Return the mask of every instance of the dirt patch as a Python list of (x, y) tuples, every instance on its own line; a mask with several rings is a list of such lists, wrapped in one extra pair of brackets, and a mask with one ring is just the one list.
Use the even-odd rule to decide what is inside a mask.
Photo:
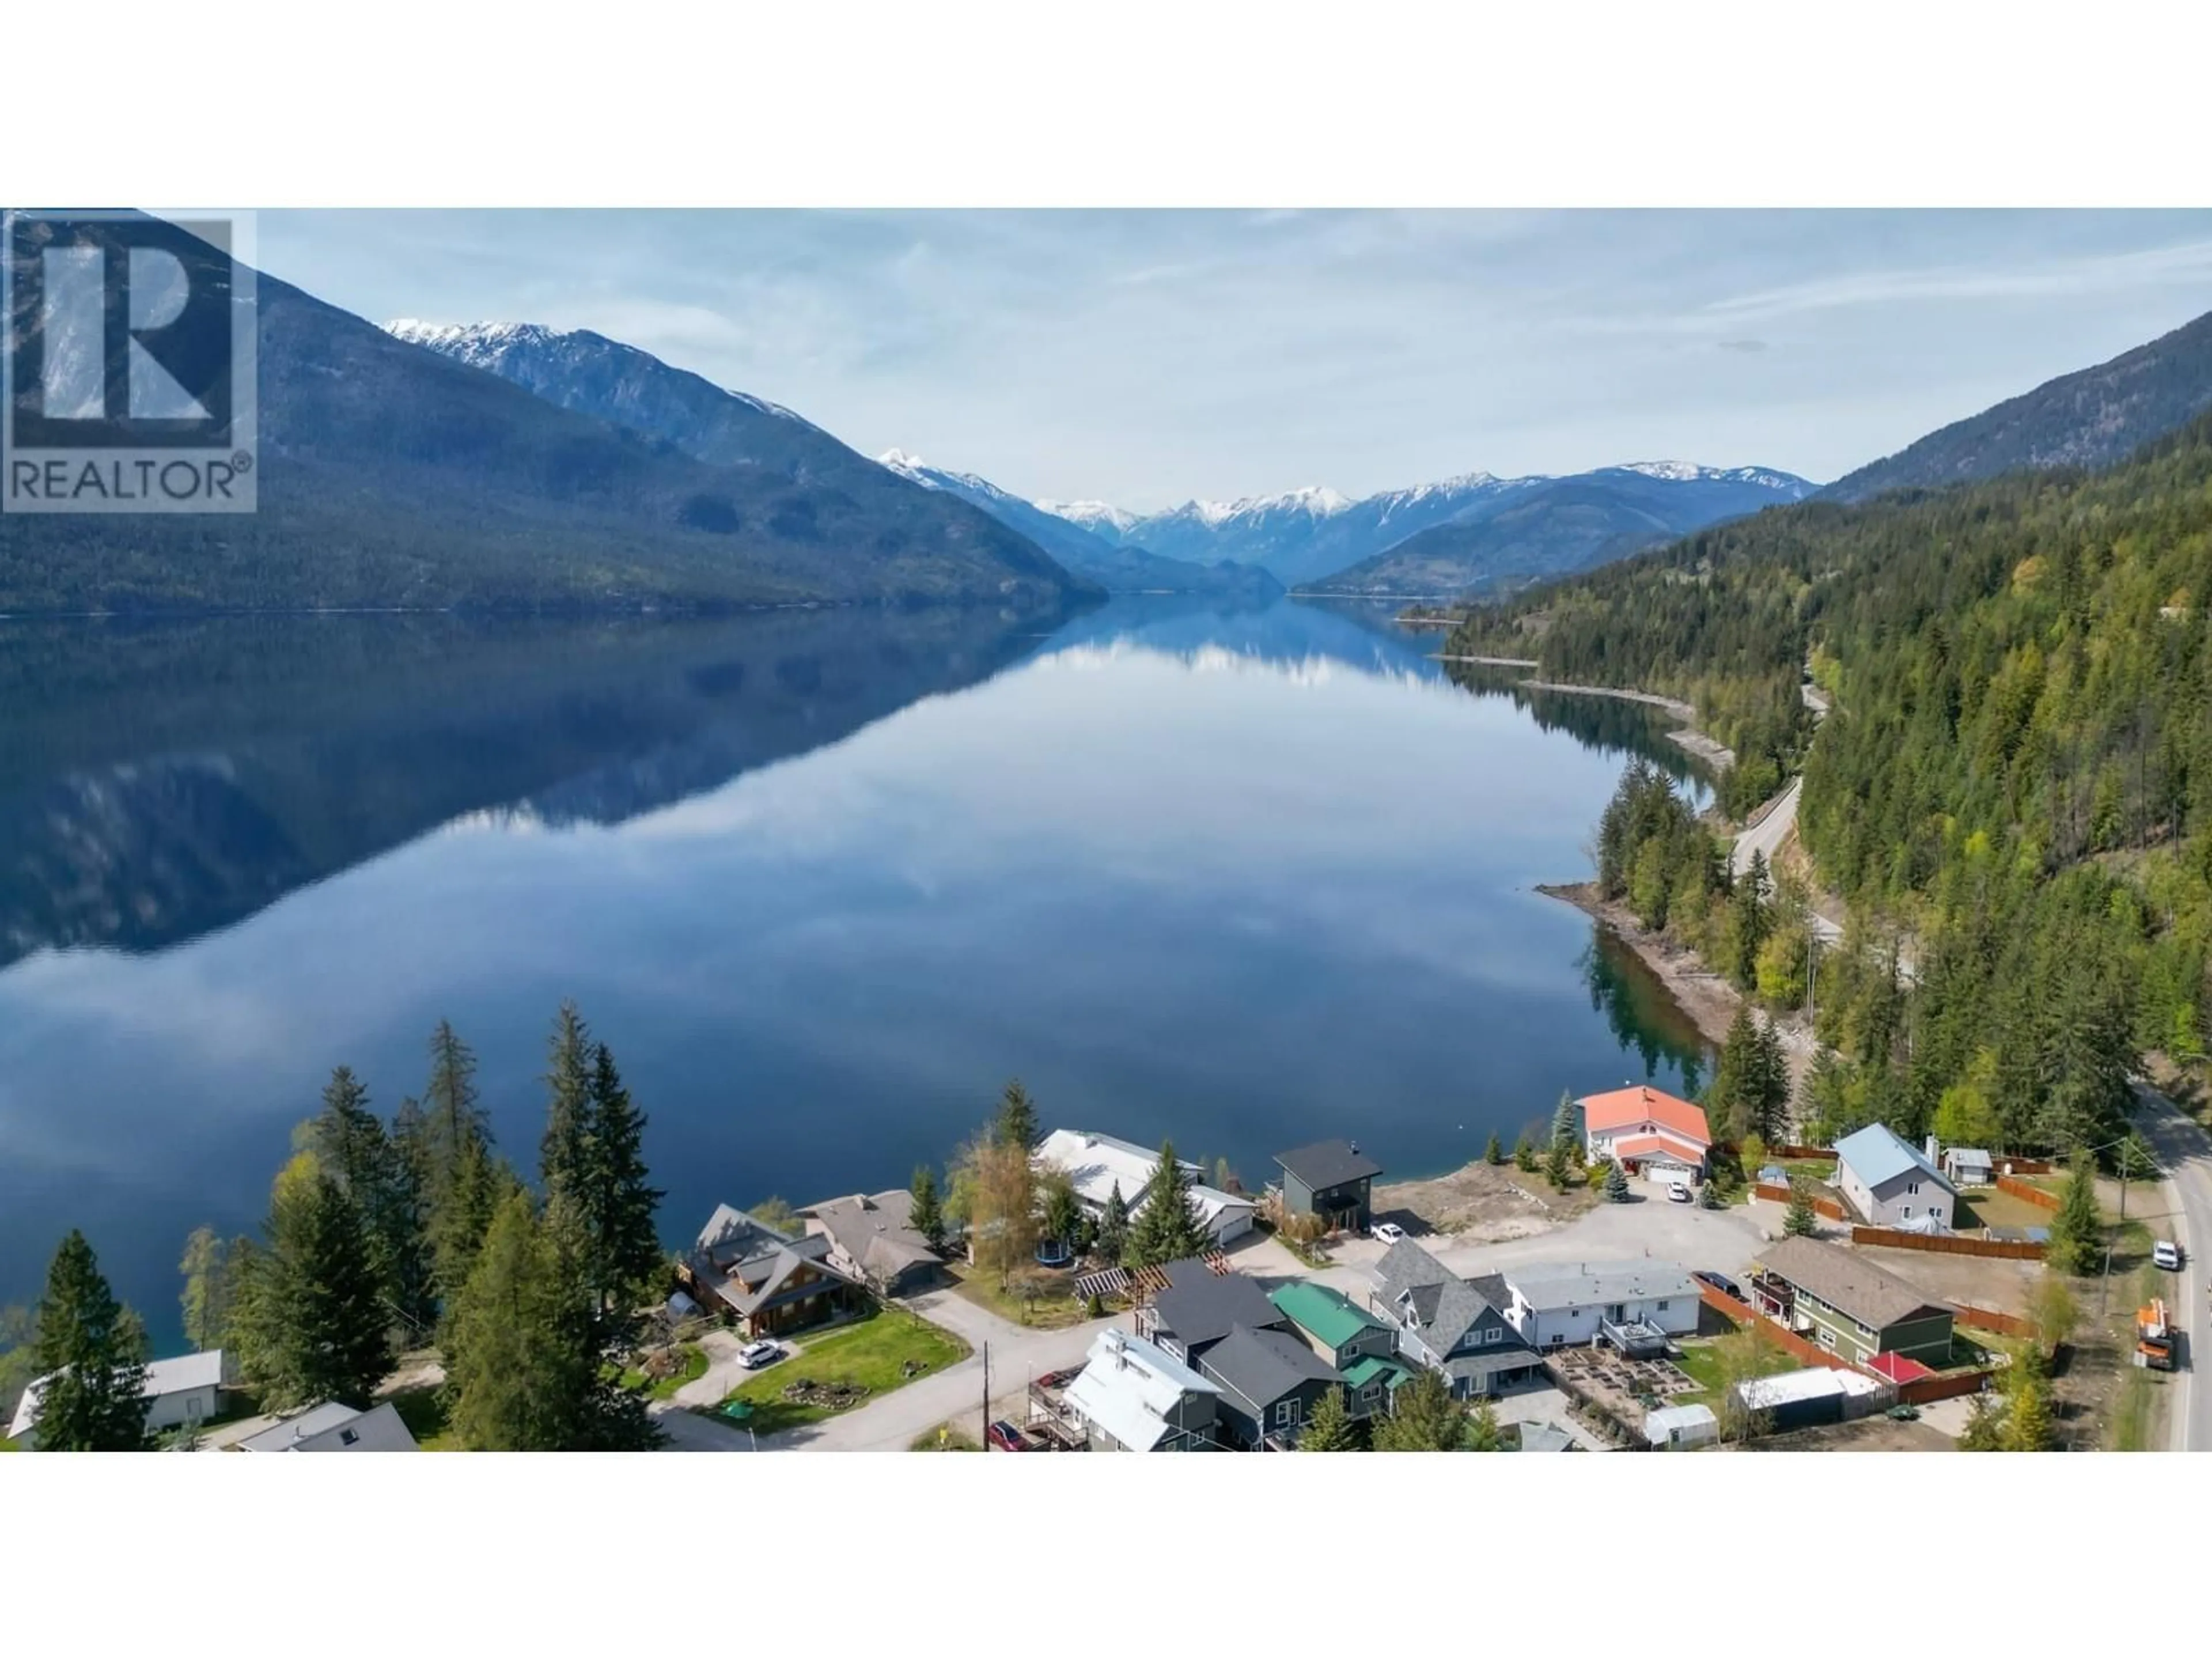
[(1849, 1423), (1805, 1429), (1729, 1446), (1725, 1449), (1759, 1452), (1854, 1451), (1955, 1451), (1955, 1441), (1931, 1425), (1918, 1419), (1902, 1421), (1879, 1415)]
[(1554, 1193), (1540, 1175), (1526, 1175), (1513, 1165), (1492, 1166), (1478, 1160), (1449, 1175), (1427, 1180), (1388, 1183), (1373, 1188), (1372, 1205), (1377, 1219), (1395, 1221), (1410, 1231), (1455, 1235), (1467, 1243), (1493, 1243), (1543, 1233), (1577, 1216), (1599, 1200), (1587, 1188), (1572, 1187), (1564, 1193)]
[(2025, 1315), (2028, 1310), (2028, 1297), (2044, 1269), (2038, 1261), (1859, 1246), (1853, 1251), (1940, 1301), (1967, 1303), (2014, 1315)]

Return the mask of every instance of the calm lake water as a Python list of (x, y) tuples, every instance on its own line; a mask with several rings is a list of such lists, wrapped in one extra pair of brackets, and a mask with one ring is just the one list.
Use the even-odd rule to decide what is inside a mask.
[(1126, 600), (1053, 627), (976, 612), (793, 612), (720, 621), (471, 624), (441, 617), (229, 620), (149, 627), (0, 623), (0, 1303), (33, 1298), (58, 1236), (80, 1224), (165, 1349), (176, 1342), (177, 1255), (191, 1226), (246, 1231), (331, 1065), (353, 1065), (386, 1112), (423, 1082), (425, 1038), (443, 1016), (476, 1048), (501, 1144), (534, 1164), (544, 1031), (560, 1000), (575, 998), (647, 1109), (666, 1235), (687, 1237), (716, 1201), (806, 1200), (904, 1182), (916, 1163), (943, 1161), (1018, 1073), (1052, 1123), (1097, 1128), (1231, 1164), (1255, 1185), (1277, 1149), (1346, 1133), (1399, 1176), (1440, 1172), (1548, 1114), (1558, 1097), (1647, 1076), (1679, 1088), (1700, 1045), (1656, 983), (1532, 883), (1586, 875), (1588, 834), (1630, 750), (1684, 766), (1644, 710), (1594, 699), (1524, 699), (1455, 684), (1387, 615), (1291, 604), (1227, 614), (1187, 602)]

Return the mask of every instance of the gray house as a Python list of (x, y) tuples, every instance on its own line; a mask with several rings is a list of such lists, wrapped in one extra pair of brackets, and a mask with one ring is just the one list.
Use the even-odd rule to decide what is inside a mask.
[(1503, 1279), (1494, 1275), (1472, 1280), (1459, 1278), (1415, 1243), (1402, 1239), (1393, 1244), (1370, 1273), (1370, 1305), (1376, 1316), (1396, 1329), (1398, 1353), (1413, 1364), (1443, 1373), (1456, 1398), (1496, 1395), (1542, 1376), (1543, 1359), (1521, 1337), (1504, 1316), (1510, 1297)]
[(1277, 1154), (1274, 1160), (1282, 1171), (1281, 1190), (1285, 1211), (1292, 1215), (1315, 1215), (1334, 1228), (1362, 1232), (1371, 1224), (1371, 1185), (1382, 1172), (1382, 1166), (1359, 1152), (1356, 1144), (1340, 1139), (1325, 1141)]
[(1336, 1370), (1295, 1334), (1286, 1329), (1254, 1329), (1240, 1326), (1209, 1348), (1197, 1365), (1201, 1375), (1218, 1386), (1218, 1415), (1227, 1442), (1242, 1449), (1287, 1449), (1324, 1393), (1342, 1382)]
[(1838, 1186), (1866, 1221), (1874, 1225), (1920, 1231), (1949, 1231), (1954, 1220), (1956, 1190), (1953, 1182), (1936, 1165), (1932, 1156), (1903, 1139), (1886, 1126), (1878, 1123), (1867, 1126), (1837, 1142)]
[(1200, 1260), (1188, 1259), (1167, 1264), (1164, 1269), (1170, 1284), (1135, 1315), (1139, 1334), (1157, 1344), (1176, 1359), (1195, 1366), (1210, 1350), (1239, 1329), (1290, 1331), (1292, 1321), (1275, 1306), (1256, 1280), (1238, 1273), (1217, 1273)]
[(826, 1237), (830, 1242), (830, 1262), (838, 1271), (892, 1296), (910, 1296), (933, 1286), (942, 1277), (942, 1259), (911, 1223), (912, 1195), (907, 1189), (896, 1189), (872, 1195), (860, 1194), (824, 1201), (799, 1212), (809, 1234)]

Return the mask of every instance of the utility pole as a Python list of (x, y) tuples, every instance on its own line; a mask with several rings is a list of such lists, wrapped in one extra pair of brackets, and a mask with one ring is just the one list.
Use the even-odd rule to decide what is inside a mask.
[(990, 1399), (988, 1343), (987, 1340), (982, 1346), (982, 1429), (985, 1446), (989, 1447)]

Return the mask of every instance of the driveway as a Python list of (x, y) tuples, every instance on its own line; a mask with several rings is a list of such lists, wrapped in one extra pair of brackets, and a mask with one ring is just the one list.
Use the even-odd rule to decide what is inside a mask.
[(2164, 1182), (2172, 1240), (2182, 1247), (2184, 1264), (2169, 1301), (2170, 1313), (2186, 1337), (2180, 1364), (2174, 1372), (2170, 1450), (2212, 1451), (2212, 1386), (2198, 1386), (2194, 1375), (2198, 1356), (2212, 1351), (2212, 1318), (2208, 1318), (2205, 1273), (2198, 1252), (2212, 1249), (2212, 1139), (2163, 1095), (2142, 1084), (2135, 1085), (2142, 1127), (2166, 1171)]

